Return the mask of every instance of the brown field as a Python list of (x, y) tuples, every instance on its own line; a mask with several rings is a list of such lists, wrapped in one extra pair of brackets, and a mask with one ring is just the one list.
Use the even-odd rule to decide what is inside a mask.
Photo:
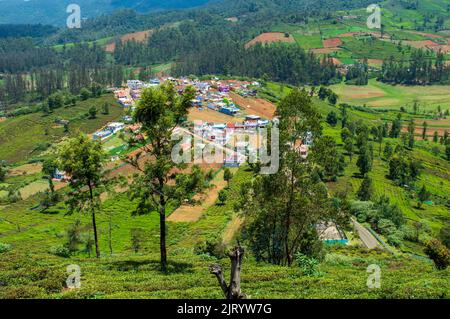
[(270, 32), (266, 33), (263, 33), (256, 37), (245, 45), (246, 49), (256, 44), (257, 43), (269, 44), (277, 42), (295, 43), (295, 40), (290, 34), (289, 37), (285, 37), (285, 34), (280, 32)]
[(450, 45), (435, 45), (437, 46), (432, 46), (431, 49), (436, 52), (441, 51), (446, 54), (450, 54)]
[[(359, 36), (370, 35), (377, 38), (381, 38), (381, 33), (379, 32), (348, 32), (346, 33), (341, 34), (337, 37), (342, 38), (348, 37)], [(390, 36), (384, 35), (384, 39), (385, 38)]]
[(332, 48), (340, 46), (343, 43), (341, 39), (339, 38), (333, 38), (329, 39), (323, 40), (323, 44), (324, 48)]
[(342, 65), (342, 63), (339, 59), (332, 57), (334, 58), (331, 58), (332, 63), (335, 65)]
[(340, 48), (335, 47), (332, 47), (328, 48), (321, 48), (313, 49), (309, 50), (316, 54), (328, 54), (341, 50)]
[[(143, 42), (150, 37), (154, 30), (145, 30), (147, 31), (142, 31), (131, 33), (126, 34), (120, 37), (120, 39), (123, 43), (128, 41), (132, 41)], [(106, 45), (105, 47), (105, 51), (110, 52), (114, 52), (115, 48), (115, 41), (112, 41), (112, 42)]]
[[(437, 131), (439, 135), (439, 136), (443, 136), (444, 132), (446, 131), (450, 131), (450, 129), (448, 128), (444, 128), (428, 127), (427, 130), (427, 136), (429, 137), (433, 136), (434, 132)], [(423, 131), (423, 127), (421, 126), (417, 126), (415, 129), (415, 135), (417, 135), (421, 136)], [(408, 132), (408, 128), (406, 126), (401, 128), (403, 133), (407, 133)]]
[(217, 111), (206, 108), (203, 108), (201, 111), (194, 107), (189, 110), (188, 119), (190, 121), (201, 121), (211, 123), (223, 123), (236, 122), (237, 118), (235, 117), (224, 114)]
[(421, 41), (404, 41), (403, 43), (412, 47), (417, 48), (425, 48), (429, 47), (440, 46), (434, 42), (430, 40), (423, 40)]
[(443, 38), (442, 36), (434, 34), (427, 33), (423, 32), (415, 31), (407, 31), (410, 33), (421, 35), (425, 37), (437, 39), (439, 38)]
[(230, 96), (234, 102), (242, 108), (247, 114), (251, 114), (259, 116), (266, 119), (273, 119), (275, 115), (276, 106), (272, 103), (263, 99), (249, 98), (245, 98), (235, 93), (230, 93)]
[(429, 126), (429, 129), (433, 129), (430, 126), (439, 127), (439, 126), (444, 127), (450, 127), (450, 118), (448, 119), (431, 120), (427, 119), (416, 119), (415, 122), (420, 125), (425, 121)]
[(27, 164), (16, 167), (11, 169), (8, 174), (10, 176), (29, 175), (40, 173), (42, 169), (42, 164), (38, 163), (34, 163), (32, 164)]

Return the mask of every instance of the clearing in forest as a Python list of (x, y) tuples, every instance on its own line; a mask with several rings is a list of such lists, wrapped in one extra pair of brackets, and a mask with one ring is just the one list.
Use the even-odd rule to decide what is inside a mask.
[[(124, 35), (120, 37), (120, 40), (124, 43), (128, 41), (144, 42), (145, 41), (153, 34), (154, 30), (152, 29), (148, 30), (130, 33)], [(115, 51), (115, 40), (111, 41), (113, 42), (107, 44), (105, 47), (105, 51), (107, 52), (111, 52), (111, 53)]]
[(295, 43), (295, 39), (292, 36), (285, 33), (277, 32), (269, 32), (267, 33), (263, 33), (256, 37), (245, 45), (246, 48), (248, 48), (256, 44), (256, 43), (269, 44), (277, 42)]

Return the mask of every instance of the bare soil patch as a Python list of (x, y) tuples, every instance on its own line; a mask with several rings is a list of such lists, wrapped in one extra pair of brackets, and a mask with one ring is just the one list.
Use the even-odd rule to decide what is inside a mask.
[(255, 98), (245, 98), (235, 93), (230, 93), (230, 96), (234, 102), (238, 105), (248, 114), (256, 115), (266, 119), (273, 119), (275, 115), (276, 110), (276, 106), (272, 103), (263, 99)]
[[(124, 43), (128, 41), (144, 42), (145, 41), (153, 34), (154, 30), (152, 29), (148, 30), (130, 33), (124, 35), (120, 37), (120, 40)], [(113, 40), (113, 41), (105, 46), (105, 51), (110, 52), (114, 52), (115, 48), (115, 40)]]
[(328, 48), (323, 48), (313, 49), (309, 50), (316, 54), (328, 54), (341, 50), (340, 48), (335, 47), (332, 47)]
[(285, 33), (277, 32), (269, 32), (267, 33), (263, 33), (256, 37), (245, 45), (246, 49), (256, 44), (257, 43), (269, 44), (277, 42), (295, 43), (295, 39), (290, 35), (286, 38)]
[(217, 111), (206, 108), (204, 108), (200, 110), (196, 108), (192, 108), (189, 110), (188, 119), (190, 121), (201, 121), (211, 123), (224, 123), (235, 122), (236, 118), (232, 116), (224, 114)]
[(227, 184), (223, 179), (223, 170), (215, 178), (212, 183), (212, 188), (208, 190), (205, 194), (199, 194), (194, 196), (194, 200), (198, 201), (198, 203), (194, 205), (182, 205), (171, 214), (167, 219), (168, 221), (175, 222), (194, 222), (200, 219), (206, 209), (210, 206), (215, 204), (217, 200), (219, 191), (225, 188)]
[(437, 46), (439, 46), (438, 44), (430, 40), (424, 40), (420, 41), (404, 41), (403, 43), (412, 47), (417, 48), (429, 48)]
[(331, 38), (329, 39), (323, 40), (323, 44), (324, 48), (332, 48), (337, 47), (343, 44), (342, 40), (339, 38)]

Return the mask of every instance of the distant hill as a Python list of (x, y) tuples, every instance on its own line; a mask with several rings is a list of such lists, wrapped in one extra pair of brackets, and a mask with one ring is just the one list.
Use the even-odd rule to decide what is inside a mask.
[(188, 8), (202, 5), (216, 0), (167, 0), (163, 1), (157, 0), (79, 0), (75, 1), (71, 0), (0, 0), (0, 8), (1, 12), (0, 19), (0, 24), (10, 23), (19, 24), (34, 24), (39, 23), (60, 26), (65, 25), (67, 17), (66, 9), (69, 4), (76, 3), (80, 5), (82, 18), (90, 18), (109, 13), (118, 8), (130, 8), (140, 12), (147, 12), (159, 10), (177, 9)]

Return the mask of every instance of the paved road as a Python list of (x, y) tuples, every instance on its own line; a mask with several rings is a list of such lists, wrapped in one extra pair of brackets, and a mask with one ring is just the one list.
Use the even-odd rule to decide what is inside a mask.
[(359, 223), (354, 219), (353, 218), (353, 222), (355, 230), (358, 233), (361, 240), (365, 246), (369, 249), (378, 248), (382, 249), (383, 248), (378, 241), (364, 226)]

